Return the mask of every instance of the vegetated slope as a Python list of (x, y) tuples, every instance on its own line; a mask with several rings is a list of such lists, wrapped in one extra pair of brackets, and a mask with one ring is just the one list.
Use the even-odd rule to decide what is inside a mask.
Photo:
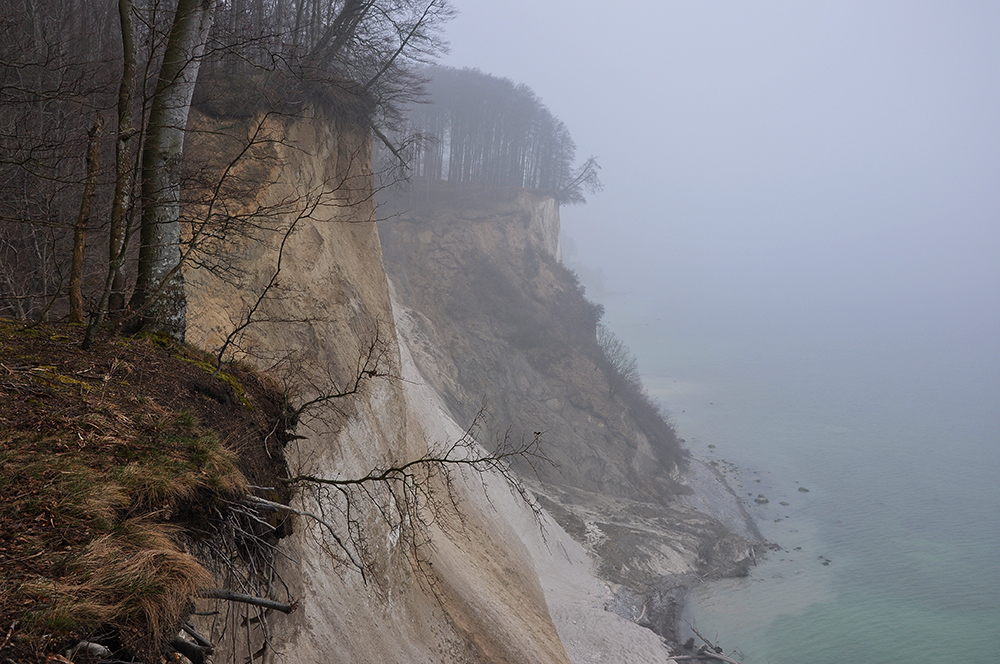
[(554, 517), (596, 556), (599, 574), (622, 588), (622, 598), (639, 597), (639, 605), (650, 604), (641, 620), (666, 636), (672, 636), (677, 598), (673, 590), (685, 574), (733, 574), (745, 570), (753, 554), (750, 543), (731, 534), (720, 522), (687, 506), (679, 497), (692, 492), (684, 483), (687, 459), (673, 428), (636, 383), (616, 390), (613, 372), (595, 337), (601, 309), (586, 299), (574, 275), (558, 259), (558, 208), (553, 198), (524, 192), (502, 201), (476, 195), (475, 191), (419, 182), (412, 191), (386, 203), (380, 229), (386, 266), (396, 292), (398, 324), (425, 379), (441, 394), (458, 421), (467, 421), (484, 401), (495, 421), (509, 424), (516, 435), (543, 431), (544, 451), (556, 464), (520, 468)]
[[(284, 442), (282, 394), (254, 372), (234, 367), (214, 376), (205, 354), (158, 337), (118, 338), (81, 352), (81, 327), (50, 324), (28, 327), (22, 323), (0, 319), (0, 626), (0, 653), (8, 661), (44, 659), (46, 653), (60, 652), (81, 640), (99, 640), (123, 659), (133, 655), (154, 662), (188, 615), (192, 598), (205, 588), (226, 586), (225, 575), (213, 575), (211, 556), (198, 555), (209, 545), (225, 551), (223, 514), (254, 485), (274, 485), (286, 473), (280, 452)], [(282, 533), (269, 527), (265, 539), (273, 543)]]
[(586, 299), (576, 277), (545, 246), (543, 220), (533, 213), (535, 208), (557, 215), (552, 199), (524, 193), (506, 203), (425, 203), (380, 223), (386, 264), (401, 303), (414, 311), (416, 327), (427, 341), (437, 341), (448, 357), (439, 357), (433, 379), (459, 419), (470, 419), (484, 399), (498, 421), (509, 422), (516, 431), (544, 430), (548, 453), (557, 466), (539, 465), (538, 475), (545, 482), (626, 497), (660, 500), (683, 489), (670, 479), (685, 457), (673, 429), (640, 392), (621, 390), (614, 397), (595, 331), (602, 309)]

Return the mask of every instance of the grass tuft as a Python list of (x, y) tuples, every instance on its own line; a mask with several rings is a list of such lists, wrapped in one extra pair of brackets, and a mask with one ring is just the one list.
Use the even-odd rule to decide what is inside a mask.
[[(207, 399), (188, 386), (205, 384), (204, 367), (191, 367), (200, 352), (154, 335), (136, 339), (118, 339), (94, 353), (84, 353), (76, 346), (82, 331), (70, 326), (43, 326), (27, 330), (0, 318), (0, 554), (0, 621), (11, 633), (0, 632), (0, 661), (45, 661), (45, 653), (60, 652), (77, 641), (113, 634), (125, 648), (120, 657), (157, 662), (164, 642), (175, 635), (193, 597), (214, 584), (211, 573), (184, 548), (205, 535), (204, 516), (226, 510), (226, 502), (248, 494), (248, 481), (237, 464), (259, 473), (228, 448), (225, 441), (242, 450), (252, 449), (253, 432), (272, 430), (263, 417), (233, 402), (226, 404)], [(237, 378), (220, 374), (246, 405), (251, 402)], [(269, 407), (271, 397), (253, 380), (254, 398)], [(217, 431), (202, 423), (226, 421), (226, 428)]]
[(195, 558), (181, 550), (175, 542), (178, 534), (170, 525), (131, 518), (118, 524), (112, 532), (95, 538), (83, 550), (82, 554), (63, 565), (63, 573), (59, 578), (37, 580), (24, 584), (13, 592), (13, 600), (33, 599), (35, 607), (23, 614), (22, 619), (27, 629), (45, 632), (57, 639), (111, 625), (115, 626), (124, 645), (134, 653), (149, 657), (158, 654), (160, 645), (175, 631), (183, 618), (190, 599), (212, 584), (212, 576)]

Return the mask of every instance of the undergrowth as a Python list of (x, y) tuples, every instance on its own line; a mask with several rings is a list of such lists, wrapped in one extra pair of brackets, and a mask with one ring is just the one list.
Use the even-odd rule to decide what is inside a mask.
[[(123, 339), (88, 353), (78, 350), (79, 330), (65, 325), (24, 329), (16, 322), (0, 320), (0, 656), (13, 661), (40, 660), (79, 641), (109, 634), (125, 653), (146, 661), (158, 661), (162, 645), (177, 633), (195, 595), (217, 583), (200, 560), (186, 551), (193, 538), (210, 536), (199, 518), (249, 493), (245, 471), (283, 476), (279, 461), (270, 471), (249, 467), (233, 450), (251, 450), (268, 424), (258, 412), (254, 422), (241, 383), (257, 381), (255, 400), (277, 402), (272, 390), (251, 376), (212, 378), (199, 365), (205, 357), (184, 346), (159, 344), (149, 339)], [(212, 396), (226, 393), (229, 405)]]

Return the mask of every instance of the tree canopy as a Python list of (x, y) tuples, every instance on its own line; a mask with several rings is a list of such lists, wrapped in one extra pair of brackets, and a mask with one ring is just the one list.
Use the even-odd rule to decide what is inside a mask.
[(433, 67), (428, 69), (427, 99), (422, 103), (412, 105), (408, 115), (409, 131), (426, 139), (415, 144), (410, 159), (411, 173), (420, 178), (481, 187), (497, 192), (521, 189), (539, 190), (553, 194), (563, 203), (584, 202), (583, 192), (599, 191), (598, 166), (593, 156), (575, 168), (576, 146), (565, 124), (554, 115), (528, 86), (472, 69)]

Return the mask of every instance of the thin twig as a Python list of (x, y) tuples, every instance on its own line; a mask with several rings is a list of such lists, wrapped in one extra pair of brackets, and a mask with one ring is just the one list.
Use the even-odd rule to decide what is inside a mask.
[(13, 633), (19, 621), (16, 620), (11, 623), (10, 627), (2, 644), (0, 644), (0, 650), (3, 650), (7, 645), (10, 640)]

